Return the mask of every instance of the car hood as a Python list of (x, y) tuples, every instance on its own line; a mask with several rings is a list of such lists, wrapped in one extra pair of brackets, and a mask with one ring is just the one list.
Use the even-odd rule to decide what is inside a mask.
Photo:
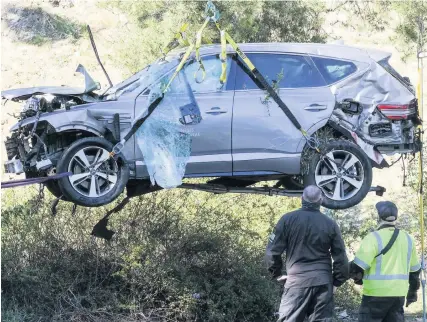
[(46, 94), (70, 96), (87, 94), (95, 90), (100, 89), (100, 84), (94, 81), (86, 70), (83, 65), (79, 64), (76, 71), (84, 76), (84, 87), (52, 86), (47, 86), (24, 88), (6, 90), (1, 92), (1, 96), (6, 99), (17, 100), (24, 100), (29, 98), (33, 95), (38, 94)]
[(1, 96), (6, 99), (15, 100), (13, 99), (22, 100), (27, 99), (36, 94), (46, 94), (69, 95), (80, 95), (85, 94), (91, 92), (86, 90), (83, 88), (63, 86), (42, 86), (38, 87), (22, 88), (6, 90), (1, 92)]

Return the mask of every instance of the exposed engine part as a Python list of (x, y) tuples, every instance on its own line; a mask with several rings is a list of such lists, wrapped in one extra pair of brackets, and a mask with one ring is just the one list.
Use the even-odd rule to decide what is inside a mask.
[(373, 124), (369, 125), (369, 135), (372, 137), (379, 137), (390, 136), (392, 133), (392, 127), (391, 123), (375, 123), (377, 124)]
[(69, 110), (73, 106), (75, 106), (79, 104), (74, 97), (61, 96), (57, 96), (50, 94), (45, 94), (43, 95), (35, 95), (29, 98), (24, 104), (21, 114), (21, 118), (23, 119), (36, 116), (39, 113), (51, 112), (55, 110), (62, 109)]
[(22, 162), (18, 159), (13, 159), (5, 162), (4, 165), (5, 173), (8, 173), (19, 174), (24, 172), (24, 170)]
[(44, 141), (45, 135), (46, 137), (46, 132), (42, 132), (44, 133), (42, 135), (43, 139), (35, 133), (32, 135), (36, 137), (38, 141), (37, 142), (42, 145), (43, 145), (45, 154), (49, 153), (48, 152), (47, 146), (45, 142)]
[(5, 141), (6, 152), (7, 154), (8, 160), (12, 160), (15, 157), (20, 157), (19, 150), (19, 142), (17, 138), (17, 133), (12, 133), (12, 135), (11, 137), (7, 137)]
[(36, 114), (36, 118), (32, 128), (31, 132), (29, 136), (29, 138), (32, 138), (34, 135), (37, 128), (38, 123), (40, 118), (41, 111), (39, 109)]
[(36, 169), (40, 171), (43, 170), (49, 169), (53, 165), (50, 159), (46, 159), (41, 161), (36, 162)]
[(44, 110), (42, 109), (46, 109), (46, 99), (42, 97), (40, 98), (33, 96), (26, 101), (23, 106), (21, 115), (23, 118), (27, 117), (31, 117), (35, 116), (38, 112)]

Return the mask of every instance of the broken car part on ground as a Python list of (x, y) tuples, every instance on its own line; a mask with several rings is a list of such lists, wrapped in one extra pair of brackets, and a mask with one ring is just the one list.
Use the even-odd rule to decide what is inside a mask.
[(180, 61), (183, 51), (175, 51), (101, 94), (94, 93), (98, 86), (81, 67), (86, 83), (85, 88), (51, 87), (10, 90), (1, 93), (4, 98), (16, 101), (25, 101), (20, 121), (11, 129), (12, 134), (6, 141), (8, 160), (5, 165), (8, 173), (25, 173), (28, 178), (70, 172), (71, 176), (46, 183), (47, 188), (55, 195), (84, 206), (98, 206), (111, 202), (131, 183), (137, 181), (151, 193), (153, 185), (165, 188), (181, 186), (182, 178), (215, 177), (207, 182), (213, 193), (218, 185), (228, 190), (249, 188), (260, 181), (275, 181), (274, 189), (301, 190), (304, 185), (317, 184), (326, 195), (324, 206), (331, 208), (348, 208), (360, 202), (371, 189), (372, 168), (387, 166), (381, 154), (414, 153), (419, 149), (419, 138), (414, 128), (419, 124), (418, 107), (412, 86), (390, 66), (388, 53), (336, 45), (271, 43), (267, 44), (241, 44), (241, 49), (271, 85), (309, 136), (322, 147), (323, 154), (313, 152), (303, 134), (276, 103), (267, 100), (264, 91), (231, 46), (226, 47), (227, 78), (220, 80), (224, 65), (220, 46), (202, 46), (199, 52), (206, 74), (201, 83), (195, 76), (200, 65), (195, 57), (190, 57), (147, 122), (125, 144), (118, 158), (107, 158), (114, 144), (120, 142), (138, 118), (152, 112), (147, 109), (160, 94)]

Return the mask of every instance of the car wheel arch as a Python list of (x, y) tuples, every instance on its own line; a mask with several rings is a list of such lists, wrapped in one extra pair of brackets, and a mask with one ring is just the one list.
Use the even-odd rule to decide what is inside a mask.
[(81, 132), (84, 133), (90, 133), (92, 137), (93, 136), (101, 137), (104, 136), (107, 130), (106, 128), (98, 128), (93, 126), (78, 124), (68, 124), (70, 125), (66, 125), (56, 128), (55, 127), (56, 134)]
[[(330, 125), (328, 123), (329, 118), (325, 118), (312, 125), (309, 129), (305, 129), (309, 136), (310, 136), (320, 131), (326, 127), (330, 127)], [(304, 149), (307, 143), (305, 138), (303, 137), (301, 137), (297, 147), (297, 152), (301, 153)]]

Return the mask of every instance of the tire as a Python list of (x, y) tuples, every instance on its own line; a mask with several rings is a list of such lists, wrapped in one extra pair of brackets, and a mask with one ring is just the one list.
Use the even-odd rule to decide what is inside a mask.
[[(372, 166), (370, 160), (361, 148), (354, 143), (343, 139), (339, 139), (328, 142), (324, 149), (325, 154), (328, 158), (321, 158), (321, 155), (316, 153), (310, 158), (308, 174), (304, 176), (304, 186), (315, 185), (322, 189), (324, 196), (322, 205), (327, 208), (334, 209), (345, 209), (356, 205), (362, 201), (370, 190), (372, 182)], [(336, 163), (330, 162), (332, 158)]]
[(304, 188), (303, 177), (300, 175), (295, 175), (291, 176), (287, 176), (280, 180), (285, 188), (291, 190), (303, 190)]
[(57, 198), (61, 197), (63, 195), (58, 182), (55, 180), (50, 180), (44, 183), (44, 184), (47, 189), (48, 189), (51, 194)]
[[(123, 191), (129, 179), (129, 169), (127, 163), (122, 159), (117, 160), (107, 157), (106, 153), (112, 150), (113, 146), (110, 142), (103, 138), (95, 137), (90, 137), (81, 139), (76, 141), (68, 147), (61, 157), (57, 165), (57, 173), (73, 172), (72, 176), (62, 178), (58, 180), (59, 187), (66, 200), (86, 207), (98, 207), (110, 203), (118, 197)], [(99, 163), (99, 160), (106, 158), (106, 161)], [(94, 163), (96, 167), (93, 167)]]

